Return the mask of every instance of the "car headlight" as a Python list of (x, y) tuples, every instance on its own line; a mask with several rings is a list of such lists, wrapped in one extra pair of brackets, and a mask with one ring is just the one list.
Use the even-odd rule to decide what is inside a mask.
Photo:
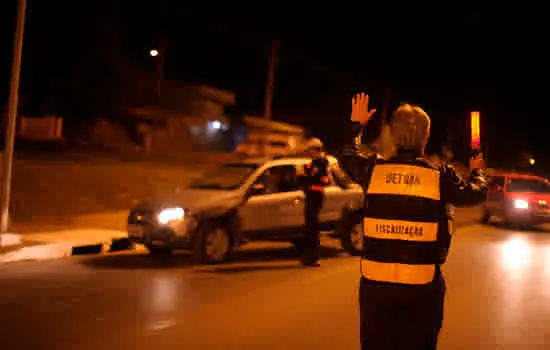
[(158, 216), (158, 221), (162, 224), (166, 224), (172, 221), (182, 220), (185, 216), (185, 212), (183, 208), (168, 208), (161, 211)]
[(514, 207), (517, 209), (528, 209), (529, 207), (529, 205), (528, 201), (521, 199), (517, 199), (515, 200), (514, 201)]

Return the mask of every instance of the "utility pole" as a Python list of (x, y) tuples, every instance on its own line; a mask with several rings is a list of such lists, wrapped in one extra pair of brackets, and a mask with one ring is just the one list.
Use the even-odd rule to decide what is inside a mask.
[(157, 75), (156, 94), (157, 98), (160, 98), (163, 84), (164, 80), (164, 75), (166, 60), (166, 53), (168, 44), (167, 40), (162, 40), (160, 44), (159, 48), (157, 52)]
[(381, 125), (381, 131), (384, 127), (384, 126), (388, 121), (389, 104), (391, 97), (392, 92), (391, 88), (384, 88), (383, 91), (383, 102), (381, 114), (382, 118)]
[(392, 154), (394, 147), (388, 132), (387, 126), (388, 120), (388, 115), (389, 103), (391, 95), (391, 88), (384, 88), (383, 91), (381, 112), (380, 129), (378, 140), (377, 152), (381, 153), (385, 156)]
[(485, 137), (483, 157), (484, 161), (485, 168), (489, 168), (488, 156), (489, 152), (489, 142), (491, 139), (490, 134), (489, 136), (486, 132), (484, 136), (486, 136)]
[[(280, 43), (279, 40), (272, 40), (271, 47), (271, 52), (268, 59), (268, 66), (266, 83), (265, 94), (264, 114), (264, 118), (269, 122), (272, 118), (272, 106), (273, 96), (275, 85), (275, 76), (278, 60), (278, 52)], [(262, 146), (263, 152), (267, 154), (268, 144), (268, 128), (262, 138), (263, 139)]]
[(454, 138), (451, 129), (450, 125), (448, 123), (446, 130), (446, 135), (445, 140), (443, 144), (442, 150), (442, 154), (445, 161), (445, 162), (449, 162), (453, 160), (454, 156), (453, 148), (454, 142)]
[(20, 78), (22, 55), (24, 32), (26, 9), (26, 0), (18, 0), (17, 22), (14, 41), (11, 74), (10, 92), (8, 110), (8, 120), (5, 138), (5, 146), (2, 172), (1, 205), (2, 210), (0, 218), (0, 234), (7, 234), (9, 222), (9, 210), (12, 172), (14, 153), (14, 148), (16, 128), (16, 123), (18, 112)]
[(266, 120), (272, 120), (272, 103), (275, 84), (275, 76), (278, 60), (278, 53), (280, 44), (280, 40), (272, 40), (271, 51), (268, 62), (268, 68), (265, 95), (264, 116)]

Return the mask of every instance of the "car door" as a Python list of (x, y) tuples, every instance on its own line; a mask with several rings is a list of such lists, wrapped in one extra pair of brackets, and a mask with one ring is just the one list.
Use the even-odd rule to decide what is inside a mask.
[(270, 218), (274, 209), (274, 203), (270, 195), (267, 180), (268, 173), (267, 170), (259, 174), (246, 191), (246, 195), (244, 202), (239, 209), (239, 215), (241, 223), (241, 228), (247, 233), (266, 230), (271, 228)]
[(305, 209), (305, 195), (298, 182), (297, 173), (297, 169), (295, 165), (286, 165), (277, 167), (281, 174), (281, 184), (277, 191), (274, 195), (279, 206), (279, 217), (275, 219), (279, 221), (278, 225), (280, 229), (289, 229), (301, 227), (305, 226), (305, 217), (304, 213)]
[(262, 235), (282, 229), (304, 224), (304, 196), (302, 191), (297, 187), (296, 172), (296, 168), (292, 165), (279, 165), (277, 166), (267, 167), (257, 178), (250, 187), (248, 196), (245, 203), (240, 207), (240, 217), (243, 230), (252, 235)]
[(324, 192), (325, 196), (323, 206), (321, 210), (320, 217), (321, 222), (326, 223), (335, 222), (341, 219), (343, 209), (346, 205), (349, 197), (345, 190), (344, 186), (339, 182), (337, 176), (338, 170), (337, 165), (330, 165), (329, 178), (329, 184), (325, 187)]

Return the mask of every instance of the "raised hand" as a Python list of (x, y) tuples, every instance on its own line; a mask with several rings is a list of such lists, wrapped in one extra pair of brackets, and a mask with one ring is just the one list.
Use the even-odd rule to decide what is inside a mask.
[(352, 102), (351, 121), (358, 122), (362, 125), (365, 126), (375, 113), (376, 109), (369, 110), (369, 98), (368, 94), (362, 93), (358, 93), (352, 98)]

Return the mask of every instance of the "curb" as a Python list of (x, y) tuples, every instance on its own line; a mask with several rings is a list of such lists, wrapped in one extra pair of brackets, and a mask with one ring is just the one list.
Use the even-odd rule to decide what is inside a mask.
[(117, 239), (112, 239), (110, 243), (102, 243), (87, 245), (82, 245), (72, 246), (70, 256), (79, 255), (86, 255), (99, 254), (119, 252), (121, 251), (130, 250), (134, 248), (133, 243), (127, 238), (119, 238)]
[[(24, 246), (5, 254), (0, 254), (0, 264), (28, 261), (53, 260), (71, 256), (92, 255), (99, 255), (131, 250), (135, 248), (134, 244), (127, 238), (116, 238), (106, 242), (91, 244), (72, 244), (66, 245), (62, 242), (58, 243), (54, 243)], [(46, 257), (40, 250), (47, 250), (51, 247), (51, 251)], [(37, 250), (38, 254), (32, 252), (33, 249)]]
[(0, 234), (0, 249), (6, 249), (8, 248), (20, 246), (22, 243), (22, 236), (18, 234), (8, 233), (3, 233), (5, 234)]

